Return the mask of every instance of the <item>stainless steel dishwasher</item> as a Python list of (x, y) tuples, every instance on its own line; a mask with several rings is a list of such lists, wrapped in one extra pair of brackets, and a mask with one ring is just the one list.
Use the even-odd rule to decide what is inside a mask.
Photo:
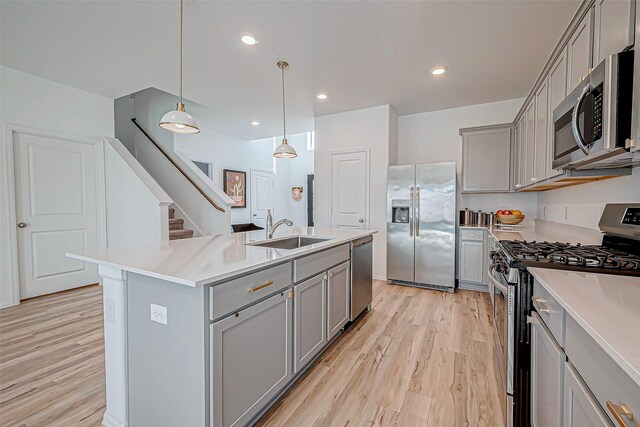
[(373, 236), (367, 236), (351, 242), (351, 295), (350, 320), (353, 321), (361, 313), (366, 309), (370, 309), (372, 298), (372, 246)]

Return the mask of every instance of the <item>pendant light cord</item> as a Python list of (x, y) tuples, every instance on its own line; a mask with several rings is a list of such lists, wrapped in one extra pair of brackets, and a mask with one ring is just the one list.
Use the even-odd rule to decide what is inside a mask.
[(281, 66), (282, 78), (282, 95), (283, 117), (283, 135), (284, 143), (286, 143), (286, 118), (285, 97), (285, 81), (284, 72), (285, 66), (283, 65)]
[(179, 48), (180, 56), (180, 65), (179, 69), (180, 87), (180, 103), (183, 104), (183, 0), (180, 0), (180, 50)]

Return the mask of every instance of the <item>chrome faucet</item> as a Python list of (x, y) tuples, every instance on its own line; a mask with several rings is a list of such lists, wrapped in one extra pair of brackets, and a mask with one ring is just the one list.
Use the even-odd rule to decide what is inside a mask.
[(271, 214), (271, 210), (267, 210), (268, 212), (266, 220), (266, 231), (267, 239), (272, 239), (275, 231), (280, 225), (285, 224), (288, 226), (292, 226), (293, 222), (287, 219), (283, 219), (273, 224), (273, 219)]

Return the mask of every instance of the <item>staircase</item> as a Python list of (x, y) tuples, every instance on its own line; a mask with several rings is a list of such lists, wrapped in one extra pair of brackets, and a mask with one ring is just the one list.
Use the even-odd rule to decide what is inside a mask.
[(194, 234), (194, 230), (184, 229), (184, 220), (175, 218), (175, 208), (169, 208), (169, 240), (177, 240), (181, 239), (192, 238)]

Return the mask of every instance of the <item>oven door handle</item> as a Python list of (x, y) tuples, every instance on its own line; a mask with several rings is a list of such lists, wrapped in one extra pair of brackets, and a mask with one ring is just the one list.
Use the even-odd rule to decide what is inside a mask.
[(589, 154), (589, 150), (586, 145), (582, 134), (579, 128), (578, 117), (579, 119), (579, 112), (581, 108), (585, 98), (592, 88), (588, 82), (583, 89), (573, 109), (572, 116), (572, 129), (574, 137), (578, 146), (586, 156)]
[(489, 277), (489, 279), (495, 287), (497, 287), (503, 294), (507, 295), (508, 293), (508, 288), (497, 280), (490, 274)]

